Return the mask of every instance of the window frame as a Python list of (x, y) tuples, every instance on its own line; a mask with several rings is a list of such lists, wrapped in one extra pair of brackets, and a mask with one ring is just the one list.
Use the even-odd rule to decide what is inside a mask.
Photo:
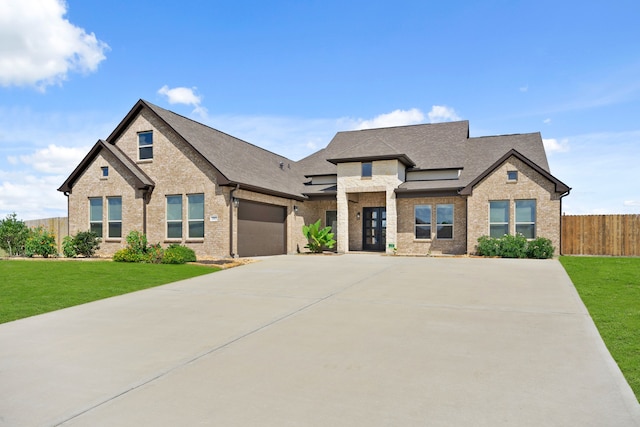
[(101, 169), (101, 179), (107, 179), (109, 176), (109, 167), (107, 166), (102, 166)]
[(519, 175), (517, 170), (508, 170), (507, 173), (507, 181), (510, 182), (517, 182), (518, 180), (518, 175)]
[[(153, 131), (148, 131), (137, 132), (138, 144), (138, 161), (152, 161), (154, 157), (153, 154)], [(150, 134), (150, 143), (145, 142), (143, 145), (142, 137)], [(150, 154), (147, 158), (146, 154), (143, 158), (142, 154), (143, 150), (149, 150)]]
[[(414, 239), (419, 240), (432, 240), (433, 212), (433, 206), (430, 204), (423, 204), (419, 205), (414, 205)], [(429, 212), (429, 223), (417, 223), (417, 218), (418, 220), (417, 211), (420, 208), (428, 208)], [(428, 237), (418, 237), (418, 229), (428, 229)]]
[[(510, 207), (511, 203), (510, 200), (489, 200), (488, 210), (488, 220), (489, 218), (488, 225), (489, 226), (488, 233), (489, 237), (493, 237), (498, 238), (511, 233), (510, 224), (510, 215), (511, 211)], [(492, 203), (502, 203), (506, 204), (506, 222), (493, 222), (491, 213), (492, 211)], [(504, 233), (499, 236), (492, 236), (492, 225), (506, 226), (506, 233)]]
[[(103, 238), (104, 212), (104, 204), (103, 197), (88, 197), (89, 205), (89, 231), (95, 232), (99, 236), (97, 237)], [(93, 208), (92, 201), (100, 201), (99, 207), (100, 207), (99, 221), (92, 219)]]
[[(453, 240), (455, 235), (454, 236), (455, 211), (455, 207), (453, 203), (446, 203), (442, 204), (436, 204), (436, 239), (441, 240)], [(439, 207), (451, 206), (451, 224), (440, 222), (439, 215)], [(451, 228), (450, 237), (441, 237), (440, 233), (441, 233), (442, 228), (440, 227)]]
[[(122, 239), (122, 196), (113, 196), (111, 197), (107, 197), (107, 223), (108, 227), (107, 234), (107, 239)], [(118, 213), (119, 218), (112, 218), (112, 206), (111, 202), (119, 201), (119, 205)], [(119, 225), (119, 235), (112, 235), (112, 227), (117, 226), (115, 225)], [(118, 205), (114, 204), (114, 208)]]
[(372, 178), (372, 176), (373, 162), (361, 162), (361, 178)]
[[(525, 236), (529, 240), (535, 239), (537, 234), (537, 199), (518, 199), (514, 201), (514, 230), (516, 235), (519, 233)], [(518, 204), (523, 202), (533, 202), (533, 221), (519, 221), (518, 212)], [(518, 231), (519, 226), (532, 226), (532, 234), (533, 235), (529, 236), (524, 233)]]
[[(183, 204), (182, 195), (165, 195), (165, 238), (168, 240), (181, 240), (183, 236)], [(170, 199), (179, 200), (179, 219), (170, 219), (170, 208), (169, 210), (170, 202), (169, 204)], [(179, 227), (172, 228), (173, 231), (179, 231), (179, 236), (171, 236), (170, 229), (170, 224), (172, 225), (179, 224)]]
[[(192, 194), (187, 194), (187, 224), (188, 228), (187, 235), (189, 239), (204, 239), (205, 235), (205, 197), (204, 193), (196, 193)], [(202, 218), (192, 218), (192, 198), (196, 197), (201, 197), (202, 213)], [(192, 235), (192, 226), (196, 225), (201, 223), (202, 235), (196, 235)]]
[[(337, 240), (337, 210), (326, 210), (325, 213), (325, 226), (331, 227), (331, 232), (334, 233), (334, 240)], [(336, 227), (333, 227), (333, 223), (329, 223), (329, 213), (333, 213), (334, 214)]]

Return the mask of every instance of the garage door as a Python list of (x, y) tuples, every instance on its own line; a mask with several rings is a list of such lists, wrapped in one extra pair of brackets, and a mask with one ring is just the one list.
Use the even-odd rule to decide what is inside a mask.
[(238, 209), (238, 231), (237, 235), (238, 241), (238, 253), (240, 257), (260, 256), (286, 254), (286, 229), (285, 225), (286, 215), (286, 209), (285, 207), (241, 200)]

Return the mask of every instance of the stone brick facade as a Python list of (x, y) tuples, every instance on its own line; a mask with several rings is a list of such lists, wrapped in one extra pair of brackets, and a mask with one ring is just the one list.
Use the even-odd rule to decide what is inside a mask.
[[(510, 234), (515, 234), (515, 211), (514, 204), (515, 200), (536, 199), (536, 236), (550, 239), (555, 247), (557, 256), (560, 248), (560, 222), (561, 218), (560, 205), (560, 195), (555, 192), (554, 184), (517, 158), (511, 157), (475, 186), (472, 194), (467, 200), (468, 214), (468, 231), (467, 252), (472, 254), (476, 252), (477, 240), (481, 236), (489, 234), (489, 201), (508, 200), (510, 208), (509, 228)], [(518, 181), (507, 181), (507, 171), (518, 171)]]

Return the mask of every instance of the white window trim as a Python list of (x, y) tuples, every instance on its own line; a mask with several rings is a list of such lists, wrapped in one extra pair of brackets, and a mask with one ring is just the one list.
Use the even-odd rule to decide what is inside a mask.
[[(435, 239), (440, 240), (454, 240), (455, 238), (455, 204), (451, 203), (439, 203), (441, 204), (436, 204), (436, 220)], [(440, 206), (450, 206), (448, 205), (452, 206), (452, 224), (442, 224), (438, 223), (437, 211), (437, 207)], [(441, 238), (437, 237), (438, 225), (442, 225), (447, 227), (451, 226), (451, 237), (449, 238)]]
[[(500, 200), (490, 200), (487, 206), (488, 212), (488, 231), (487, 236), (491, 236), (491, 225), (494, 224), (498, 225), (502, 225), (507, 224), (507, 234), (511, 234), (511, 200), (502, 199)], [(506, 202), (508, 211), (507, 214), (508, 222), (504, 223), (500, 223), (496, 222), (496, 223), (491, 222), (491, 202)]]
[[(122, 239), (123, 230), (122, 227), (122, 196), (112, 196), (106, 198), (107, 200), (106, 207), (107, 205), (107, 239), (118, 240)], [(111, 220), (110, 215), (109, 200), (114, 200), (116, 199), (120, 199), (120, 214), (121, 220)], [(110, 233), (111, 229), (110, 225), (113, 223), (120, 223), (120, 236), (111, 236)]]
[[(184, 202), (181, 194), (170, 194), (165, 196), (165, 240), (172, 241), (182, 241), (184, 234), (184, 226), (183, 222), (184, 212), (183, 213), (184, 206)], [(169, 205), (168, 200), (171, 197), (180, 198), (180, 220), (168, 220), (168, 209)], [(180, 237), (168, 237), (168, 228), (169, 223), (180, 223), (180, 231), (181, 229)]]
[[(528, 240), (532, 240), (536, 238), (538, 230), (537, 223), (538, 212), (537, 205), (537, 199), (518, 199), (514, 201), (514, 235), (518, 234), (517, 233), (518, 225), (533, 225), (533, 237), (527, 237)], [(516, 204), (520, 201), (534, 201), (534, 222), (517, 222), (517, 209)]]
[[(433, 205), (429, 204), (420, 204), (418, 205), (414, 205), (414, 218), (413, 239), (416, 241), (429, 241), (433, 240)], [(430, 207), (430, 224), (416, 224), (416, 209), (419, 207)], [(423, 238), (417, 237), (416, 232), (416, 226), (425, 227), (429, 226), (429, 238)]]
[[(196, 237), (192, 237), (190, 234), (191, 228), (190, 226), (192, 222), (202, 222), (203, 226), (203, 234), (204, 234), (205, 220), (205, 212), (206, 210), (204, 205), (205, 201), (205, 197), (204, 193), (196, 193), (187, 195), (187, 233), (188, 239), (193, 240), (204, 240), (204, 235), (201, 238), (200, 236)], [(200, 220), (199, 218), (193, 219), (190, 216), (190, 212), (189, 205), (190, 203), (189, 196), (197, 196), (201, 195), (203, 199), (203, 208), (202, 217)]]
[[(154, 158), (154, 137), (153, 132), (152, 130), (148, 130), (146, 131), (142, 131), (137, 133), (137, 145), (138, 161), (141, 162), (152, 162)], [(142, 147), (140, 145), (140, 135), (148, 133), (152, 134), (151, 135), (151, 144), (149, 145), (145, 145), (144, 148), (151, 148), (151, 150), (152, 154), (150, 158), (143, 158), (145, 159), (140, 158), (140, 152)]]
[[(101, 232), (99, 237), (102, 238), (104, 234), (104, 202), (103, 197), (90, 197), (88, 198), (89, 208), (88, 214), (89, 218), (89, 228), (90, 232), (92, 228), (92, 224), (100, 224), (100, 226)], [(102, 214), (100, 220), (101, 221), (92, 221), (91, 218), (91, 200), (100, 200), (101, 202), (101, 206)]]

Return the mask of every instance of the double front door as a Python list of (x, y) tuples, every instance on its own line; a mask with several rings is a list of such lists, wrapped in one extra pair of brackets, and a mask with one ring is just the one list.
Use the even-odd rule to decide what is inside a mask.
[(368, 251), (384, 251), (386, 243), (386, 207), (365, 207), (363, 210), (363, 250)]

